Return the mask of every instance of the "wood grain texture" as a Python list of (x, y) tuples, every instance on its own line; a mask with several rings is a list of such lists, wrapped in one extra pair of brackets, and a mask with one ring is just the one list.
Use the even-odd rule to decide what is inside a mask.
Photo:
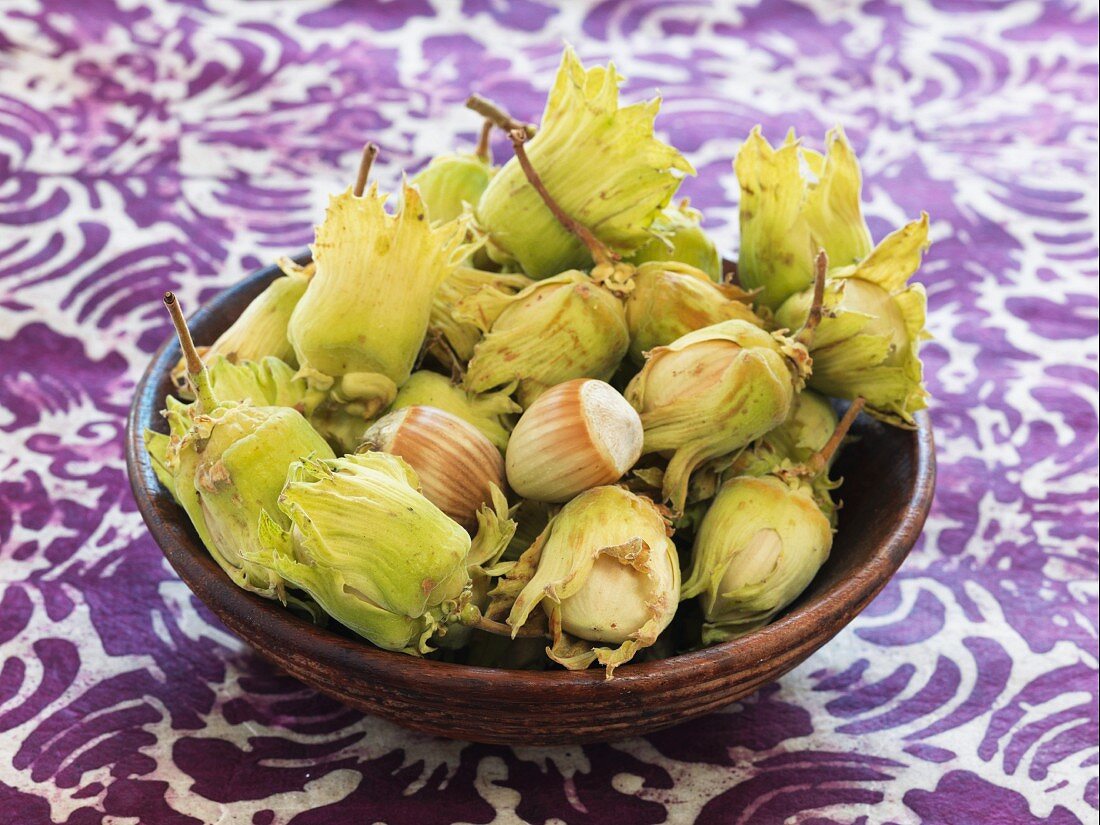
[[(234, 634), (301, 681), (355, 708), (437, 735), (479, 742), (542, 745), (613, 740), (654, 731), (715, 710), (749, 694), (795, 667), (839, 632), (872, 600), (902, 563), (920, 534), (933, 497), (935, 462), (931, 424), (927, 412), (917, 414), (918, 429), (912, 432), (888, 428), (862, 415), (834, 470), (846, 480), (840, 492), (844, 503), (831, 557), (799, 600), (772, 624), (741, 639), (661, 660), (624, 666), (607, 682), (601, 668), (577, 673), (560, 670), (537, 672), (497, 670), (425, 660), (377, 649), (364, 641), (311, 625), (281, 606), (236, 588), (206, 553), (184, 513), (157, 480), (143, 446), (143, 429), (167, 430), (159, 412), (171, 387), (169, 372), (181, 354), (174, 338), (159, 349), (138, 385), (128, 421), (127, 464), (136, 503), (153, 536), (180, 577)], [(269, 266), (224, 292), (189, 319), (197, 345), (210, 344), (280, 271)]]

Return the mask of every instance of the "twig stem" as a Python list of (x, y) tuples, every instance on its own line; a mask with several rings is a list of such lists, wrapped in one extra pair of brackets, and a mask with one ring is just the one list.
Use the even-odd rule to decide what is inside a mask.
[(357, 197), (361, 197), (365, 191), (370, 171), (373, 163), (379, 151), (378, 146), (372, 142), (368, 142), (364, 147), (362, 153), (355, 184), (353, 190), (353, 194)]
[(478, 158), (487, 163), (492, 163), (490, 139), (494, 124), (490, 119), (486, 118), (483, 122), (475, 152)]
[(204, 410), (210, 411), (218, 404), (210, 384), (209, 375), (195, 346), (178, 300), (171, 291), (164, 293), (163, 302), (170, 315), (184, 356), (188, 374), (195, 389), (198, 400)]
[(827, 255), (823, 249), (818, 252), (815, 262), (815, 268), (814, 289), (812, 301), (806, 320), (797, 335), (796, 340), (808, 347), (812, 341), (814, 332), (821, 320), (823, 312), (824, 289), (828, 263)]
[(824, 470), (846, 436), (851, 426), (864, 406), (866, 400), (862, 397), (857, 397), (850, 405), (847, 411), (834, 430), (828, 441), (806, 463), (806, 467), (813, 475), (817, 475)]
[(512, 141), (516, 157), (530, 184), (539, 194), (548, 208), (558, 221), (570, 232), (577, 236), (589, 250), (594, 262), (598, 265), (614, 263), (620, 256), (612, 250), (591, 232), (591, 230), (566, 213), (550, 194), (528, 158), (524, 145), (528, 137), (523, 131), (516, 129), (509, 133)]
[(518, 129), (525, 132), (529, 136), (533, 136), (535, 131), (534, 125), (522, 122), (514, 118), (496, 103), (478, 95), (474, 94), (469, 96), (465, 104), (467, 108), (481, 115), (489, 121), (506, 132), (510, 132)]

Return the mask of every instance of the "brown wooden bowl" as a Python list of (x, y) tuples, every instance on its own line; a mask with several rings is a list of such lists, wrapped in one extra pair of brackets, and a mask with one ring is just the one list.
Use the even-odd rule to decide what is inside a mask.
[[(159, 413), (172, 387), (168, 374), (181, 355), (174, 337), (160, 348), (138, 384), (128, 423), (127, 464), (137, 506), (166, 558), (191, 590), (237, 635), (267, 659), (310, 686), (353, 707), (432, 734), (478, 742), (541, 745), (612, 740), (654, 731), (723, 707), (787, 673), (833, 637), (867, 605), (900, 566), (919, 536), (933, 497), (935, 462), (931, 423), (926, 413), (917, 415), (918, 429), (912, 432), (885, 427), (862, 415), (852, 431), (858, 438), (844, 448), (835, 468), (845, 479), (841, 492), (844, 503), (831, 556), (802, 597), (772, 624), (743, 638), (665, 659), (625, 665), (607, 682), (601, 669), (529, 671), (490, 669), (423, 659), (377, 649), (365, 641), (307, 623), (277, 603), (236, 588), (207, 554), (184, 512), (157, 480), (143, 445), (143, 429), (167, 430)], [(197, 345), (212, 343), (279, 272), (275, 266), (262, 269), (220, 295), (192, 316), (191, 327)]]

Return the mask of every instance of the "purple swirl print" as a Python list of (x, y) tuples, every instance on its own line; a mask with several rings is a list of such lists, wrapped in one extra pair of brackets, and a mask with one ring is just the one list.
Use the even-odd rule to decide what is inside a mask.
[[(512, 823), (1054, 823), (1098, 821), (1097, 416), (1097, 18), (1094, 6), (1069, 2), (638, 2), (322, 2), (7, 0), (0, 16), (0, 823)], [(927, 209), (935, 242), (919, 277), (928, 289), (933, 340), (924, 350), (941, 466), (937, 500), (920, 546), (870, 609), (798, 670), (744, 702), (669, 731), (610, 745), (540, 749), (492, 747), (436, 740), (348, 710), (275, 670), (230, 636), (172, 573), (136, 513), (123, 469), (123, 420), (138, 374), (170, 330), (158, 297), (171, 288), (192, 308), (252, 269), (307, 244), (329, 193), (349, 185), (365, 138), (384, 148), (375, 176), (387, 187), (437, 154), (472, 145), (479, 122), (460, 105), (471, 89), (503, 102), (522, 118), (536, 118), (565, 39), (588, 61), (615, 59), (635, 100), (659, 90), (667, 101), (657, 126), (699, 169), (683, 187), (728, 255), (737, 251), (737, 186), (729, 162), (754, 123), (776, 140), (792, 125), (816, 144), (833, 123), (844, 125), (862, 160), (869, 222), (876, 238)]]

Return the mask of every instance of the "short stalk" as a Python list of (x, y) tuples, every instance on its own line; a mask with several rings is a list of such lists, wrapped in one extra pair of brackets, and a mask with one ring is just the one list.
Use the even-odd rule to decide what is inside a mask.
[(613, 265), (620, 257), (590, 231), (591, 230), (566, 213), (550, 194), (528, 158), (524, 145), (527, 139), (526, 134), (520, 130), (514, 130), (509, 133), (513, 143), (516, 157), (530, 184), (540, 195), (547, 207), (563, 227), (580, 239), (588, 249), (596, 265)]
[(811, 345), (815, 329), (820, 323), (823, 313), (824, 289), (828, 264), (827, 256), (824, 250), (820, 250), (816, 258), (815, 265), (814, 291), (811, 305), (806, 320), (796, 336), (796, 340), (808, 348)]
[(355, 184), (353, 190), (353, 194), (357, 197), (362, 197), (365, 191), (370, 171), (374, 161), (378, 154), (379, 150), (378, 146), (372, 142), (368, 142), (363, 149), (360, 163)]
[(170, 314), (184, 357), (188, 374), (202, 409), (209, 412), (218, 404), (210, 382), (209, 374), (195, 346), (187, 324), (176, 296), (171, 291), (164, 293), (163, 302)]
[(481, 115), (497, 127), (507, 132), (519, 129), (529, 136), (534, 136), (535, 128), (533, 124), (522, 122), (514, 118), (501, 107), (492, 101), (475, 94), (470, 96), (465, 103), (466, 107)]
[(492, 164), (492, 158), (490, 140), (494, 124), (492, 120), (486, 118), (483, 122), (475, 152), (477, 157), (487, 164)]
[(807, 471), (814, 476), (819, 475), (826, 468), (842, 442), (856, 418), (864, 407), (865, 401), (864, 397), (857, 397), (851, 404), (845, 414), (836, 427), (829, 439), (822, 448), (809, 458), (805, 464)]

